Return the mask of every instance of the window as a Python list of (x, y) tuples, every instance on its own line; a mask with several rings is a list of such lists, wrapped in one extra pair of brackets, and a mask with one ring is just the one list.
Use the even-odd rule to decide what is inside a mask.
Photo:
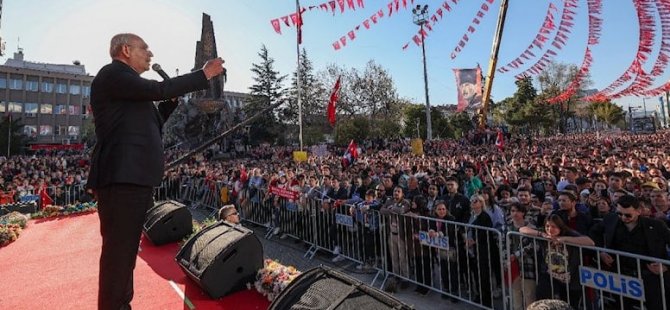
[(36, 103), (25, 103), (24, 110), (25, 113), (36, 114), (38, 111), (38, 104)]
[(81, 86), (79, 85), (70, 85), (70, 94), (73, 95), (79, 95), (81, 92)]
[(43, 114), (53, 114), (53, 109), (51, 104), (41, 104), (40, 109), (40, 113)]
[(37, 92), (39, 87), (39, 82), (35, 80), (27, 80), (25, 89), (28, 91), (30, 91)]
[(68, 133), (67, 131), (68, 136), (78, 136), (79, 134), (79, 126), (68, 126)]
[(43, 79), (41, 86), (41, 90), (42, 92), (49, 93), (53, 92), (54, 88), (53, 80), (51, 80)]
[(4, 77), (0, 77), (0, 88), (5, 89), (7, 88), (7, 79), (3, 76)]
[(9, 102), (8, 105), (8, 111), (11, 112), (23, 112), (23, 107), (22, 103), (13, 102)]
[(10, 81), (9, 88), (13, 90), (22, 90), (23, 88), (23, 80), (21, 79), (11, 78)]
[(6, 111), (6, 106), (4, 102), (0, 102), (0, 111), (1, 113), (5, 113)]
[(36, 137), (37, 135), (37, 126), (31, 125), (25, 125), (23, 128), (23, 133), (25, 136), (32, 137)]
[(55, 114), (64, 115), (68, 114), (67, 113), (67, 106), (65, 105), (56, 105), (56, 107)]
[(79, 115), (80, 113), (80, 106), (70, 105), (68, 107), (68, 114), (71, 115)]
[(90, 86), (86, 85), (82, 87), (82, 93), (83, 97), (89, 97), (90, 95)]
[(56, 126), (56, 135), (63, 135), (63, 136), (67, 134), (67, 126)]
[(40, 125), (40, 130), (39, 132), (41, 136), (44, 136), (53, 135), (53, 126), (49, 125)]
[(56, 85), (56, 89), (55, 87), (56, 93), (62, 94), (66, 94), (67, 92), (67, 84), (63, 82), (59, 81)]

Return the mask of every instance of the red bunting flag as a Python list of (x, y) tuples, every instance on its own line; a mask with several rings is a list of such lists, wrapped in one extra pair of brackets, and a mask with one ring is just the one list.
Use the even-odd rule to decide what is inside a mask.
[(336, 120), (336, 104), (339, 98), (339, 94), (341, 83), (340, 77), (338, 75), (338, 78), (331, 93), (329, 103), (327, 109), (327, 114), (328, 120), (332, 127), (333, 125), (334, 127)]
[(289, 16), (285, 16), (281, 17), (281, 19), (287, 27), (290, 27), (291, 26), (289, 22)]
[(345, 0), (337, 0), (338, 5), (340, 8), (340, 12), (343, 13), (345, 8)]
[(356, 36), (354, 31), (352, 30), (353, 31), (349, 31), (348, 34), (350, 40), (352, 41), (354, 40)]
[(363, 24), (366, 29), (370, 29), (370, 24), (368, 19), (367, 18), (364, 22), (363, 20)]
[(276, 33), (281, 34), (281, 30), (280, 23), (279, 19), (274, 19), (270, 21)]
[(357, 0), (357, 3), (358, 7), (363, 8), (364, 8), (364, 0)]
[(330, 8), (333, 13), (333, 15), (335, 14), (336, 10), (336, 1), (332, 0), (334, 1), (329, 1)]
[(339, 42), (337, 41), (336, 40), (333, 44), (332, 43), (333, 47), (335, 50), (339, 50), (341, 47)]
[(348, 9), (355, 10), (354, 0), (347, 0), (347, 6), (350, 8)]

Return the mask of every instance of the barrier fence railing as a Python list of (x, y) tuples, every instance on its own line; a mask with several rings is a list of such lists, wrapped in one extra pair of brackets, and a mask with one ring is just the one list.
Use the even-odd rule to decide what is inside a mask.
[[(509, 231), (507, 235), (507, 245), (516, 245), (507, 248), (507, 257), (514, 257), (517, 264), (510, 259), (506, 260), (506, 271), (512, 281), (510, 287), (512, 309), (525, 309), (526, 305), (536, 299), (557, 298), (566, 301), (575, 309), (633, 309), (668, 310), (670, 277), (668, 270), (670, 261), (657, 258), (639, 255), (603, 248), (563, 243), (536, 236), (531, 236)], [(535, 296), (526, 296), (535, 291)]]
[[(52, 205), (63, 206), (69, 206), (77, 203), (88, 202), (94, 198), (86, 192), (85, 184), (81, 184), (61, 185), (47, 187), (44, 191), (40, 192), (36, 189), (28, 189), (15, 191), (11, 200), (12, 202), (0, 205), (0, 207), (11, 209), (11, 207), (9, 206), (34, 202), (38, 206), (44, 207), (42, 199), (44, 194), (52, 200)], [(36, 212), (37, 208), (31, 210), (31, 212)]]
[[(499, 230), (427, 217), (389, 213), (379, 206), (365, 208), (364, 204), (344, 204), (306, 194), (249, 187), (245, 189), (229, 201), (236, 204), (244, 221), (266, 228), (265, 238), (288, 237), (301, 241), (310, 246), (303, 256), (310, 259), (319, 251), (357, 263), (360, 267), (376, 273), (371, 285), (382, 288), (390, 281), (402, 286), (406, 283), (412, 283), (484, 309), (523, 309), (538, 297), (559, 298), (571, 303), (575, 309), (631, 309), (668, 310), (668, 271), (655, 275), (646, 264), (657, 264), (667, 271), (669, 261), (601, 248), (552, 243), (543, 238), (510, 232), (504, 237)], [(222, 206), (219, 194), (223, 185), (219, 183), (214, 187), (207, 185), (204, 179), (189, 178), (180, 180), (178, 184), (164, 183), (157, 191), (157, 196), (188, 202), (192, 208), (205, 208), (213, 213)], [(604, 263), (600, 253), (608, 253), (616, 262), (608, 268)]]

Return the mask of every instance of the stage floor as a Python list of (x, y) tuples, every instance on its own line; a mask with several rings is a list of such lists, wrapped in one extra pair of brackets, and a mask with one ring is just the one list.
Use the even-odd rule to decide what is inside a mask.
[[(99, 220), (96, 212), (82, 215), (47, 219), (31, 220), (23, 231), (18, 240), (0, 249), (0, 309), (97, 309), (97, 281), (101, 239), (99, 232)], [(175, 243), (157, 247), (143, 237), (135, 271), (135, 293), (132, 305), (133, 309), (211, 309), (250, 310), (267, 309), (269, 302), (254, 290), (244, 290), (217, 300), (212, 300), (191, 280), (182, 272), (174, 259), (179, 246)]]

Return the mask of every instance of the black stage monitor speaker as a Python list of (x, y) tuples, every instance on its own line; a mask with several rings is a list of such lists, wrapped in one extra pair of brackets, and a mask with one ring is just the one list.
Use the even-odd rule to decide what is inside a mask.
[(186, 206), (175, 201), (167, 201), (156, 203), (155, 206), (148, 210), (143, 227), (143, 231), (145, 235), (153, 244), (158, 245), (179, 241), (192, 233), (193, 229), (192, 216), (190, 212)]
[(322, 266), (306, 271), (291, 282), (286, 289), (277, 296), (270, 306), (268, 310), (317, 310), (321, 309), (336, 310), (379, 310), (396, 309), (403, 310), (412, 308), (388, 294), (361, 282), (343, 273)]
[(223, 221), (220, 221), (210, 226), (205, 228), (187, 240), (177, 254), (176, 261), (189, 277), (195, 281), (210, 297), (216, 299), (242, 289), (246, 289), (246, 283), (254, 283), (258, 271), (263, 267), (263, 249), (260, 241), (251, 230), (238, 225), (234, 226)]

